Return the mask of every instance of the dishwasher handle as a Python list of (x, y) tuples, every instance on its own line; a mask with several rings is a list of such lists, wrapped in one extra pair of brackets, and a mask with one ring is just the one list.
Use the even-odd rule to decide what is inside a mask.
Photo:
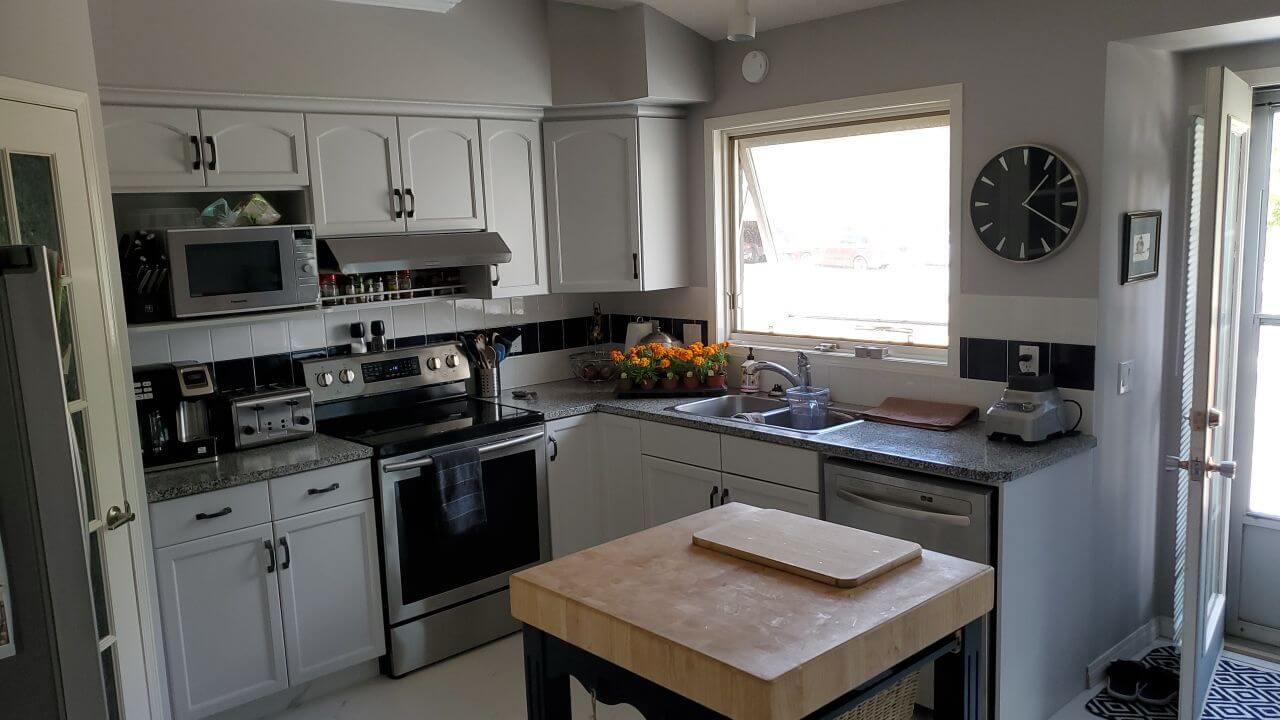
[[(544, 436), (545, 432), (540, 430), (535, 433), (519, 436), (478, 447), (481, 455), (509, 448), (534, 441)], [(388, 464), (383, 467), (383, 472), (393, 472), (429, 466), (433, 464), (432, 457), (425, 457), (417, 460)]]
[(867, 497), (844, 488), (838, 488), (835, 493), (841, 499), (874, 511), (906, 518), (961, 527), (969, 527), (973, 521), (970, 516), (957, 514), (934, 512), (896, 503), (888, 502)]

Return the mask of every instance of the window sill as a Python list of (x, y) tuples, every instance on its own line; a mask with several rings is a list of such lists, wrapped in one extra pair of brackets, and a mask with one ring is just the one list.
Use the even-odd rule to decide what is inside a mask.
[[(956, 375), (949, 361), (949, 350), (940, 348), (911, 348), (918, 355), (913, 357), (891, 356), (880, 358), (857, 357), (849, 348), (830, 351), (813, 350), (813, 343), (807, 343), (761, 342), (744, 338), (730, 338), (730, 353), (736, 358), (745, 357), (748, 347), (757, 351), (785, 353), (804, 352), (814, 364), (841, 367), (934, 375)], [(889, 345), (889, 352), (894, 352), (894, 348)]]

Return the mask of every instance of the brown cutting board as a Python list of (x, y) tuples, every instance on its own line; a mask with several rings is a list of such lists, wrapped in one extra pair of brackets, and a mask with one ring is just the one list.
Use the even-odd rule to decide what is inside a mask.
[(868, 532), (778, 510), (762, 510), (693, 533), (693, 544), (841, 588), (856, 587), (921, 556), (921, 546), (915, 543)]

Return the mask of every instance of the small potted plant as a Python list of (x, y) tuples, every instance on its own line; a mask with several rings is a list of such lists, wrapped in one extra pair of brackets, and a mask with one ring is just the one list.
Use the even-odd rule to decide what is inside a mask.
[(708, 368), (706, 382), (707, 386), (713, 388), (724, 388), (728, 377), (725, 371), (728, 365), (728, 357), (727, 350), (730, 345), (726, 342), (705, 346), (704, 350)]
[(614, 369), (618, 374), (617, 390), (624, 392), (629, 391), (633, 388), (634, 383), (631, 371), (631, 364), (628, 356), (619, 350), (612, 350), (610, 357), (614, 364)]

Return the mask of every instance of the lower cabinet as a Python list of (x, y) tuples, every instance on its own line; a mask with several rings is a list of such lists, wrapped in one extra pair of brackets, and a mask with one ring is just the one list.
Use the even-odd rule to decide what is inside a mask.
[(604, 531), (606, 539), (611, 540), (640, 531), (647, 527), (645, 512), (645, 497), (641, 474), (640, 423), (638, 419), (602, 413), (597, 413), (598, 448), (597, 481), (601, 483), (606, 500), (604, 514)]
[(727, 473), (723, 473), (721, 477), (722, 487), (721, 502), (738, 502), (757, 507), (781, 510), (818, 519), (820, 512), (819, 493), (801, 490), (769, 482)]
[(607, 539), (604, 529), (606, 499), (604, 495), (605, 481), (597, 468), (596, 415), (593, 413), (547, 422), (548, 444), (547, 461), (549, 506), (552, 552), (553, 557), (558, 558), (601, 543)]
[(719, 504), (721, 473), (713, 470), (645, 455), (641, 459), (641, 473), (645, 498), (645, 523), (648, 528), (708, 509)]

